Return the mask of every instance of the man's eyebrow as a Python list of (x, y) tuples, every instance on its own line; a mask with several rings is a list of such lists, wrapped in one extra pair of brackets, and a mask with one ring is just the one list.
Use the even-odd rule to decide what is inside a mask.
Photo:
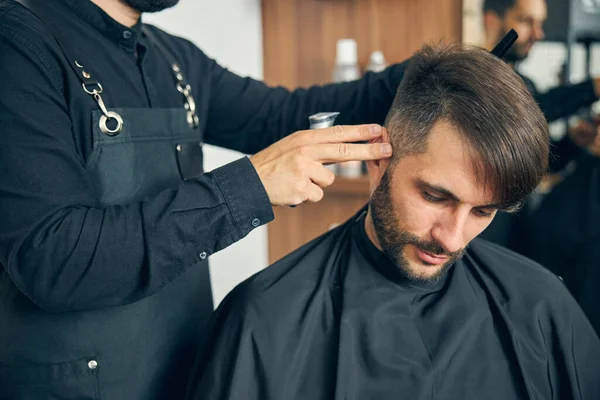
[[(449, 190), (441, 186), (433, 184), (426, 182), (421, 179), (417, 179), (417, 184), (424, 189), (439, 193), (457, 202), (461, 202), (460, 198)], [(490, 208), (501, 209), (500, 205), (496, 204), (489, 204), (485, 205), (478, 206), (474, 207), (479, 209), (486, 208)]]

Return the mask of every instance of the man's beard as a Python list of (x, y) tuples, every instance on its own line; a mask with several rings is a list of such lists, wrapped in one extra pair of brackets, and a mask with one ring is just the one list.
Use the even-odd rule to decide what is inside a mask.
[(517, 46), (513, 45), (507, 52), (504, 56), (503, 58), (506, 62), (511, 63), (513, 64), (523, 60), (527, 57), (527, 54), (520, 54), (517, 50)]
[[(400, 230), (399, 221), (392, 204), (390, 191), (391, 187), (391, 176), (389, 167), (371, 197), (369, 207), (377, 237), (384, 253), (395, 265), (404, 278), (412, 282), (421, 283), (436, 283), (450, 267), (464, 255), (465, 249), (450, 253), (445, 251), (436, 241), (425, 241), (410, 232)], [(410, 264), (403, 254), (407, 245), (412, 245), (430, 254), (440, 256), (448, 256), (448, 260), (435, 274), (428, 276), (420, 276), (412, 270)], [(431, 265), (425, 263), (421, 261), (425, 265)]]
[[(513, 64), (523, 60), (528, 57), (528, 52), (520, 52), (520, 46), (526, 46), (530, 43), (520, 44), (514, 43), (509, 49), (503, 58), (507, 62)], [(502, 37), (504, 37), (510, 30), (506, 30)], [(533, 46), (533, 43), (530, 44)]]
[(179, 0), (120, 0), (124, 3), (128, 5), (138, 11), (143, 12), (141, 13), (147, 12), (151, 13), (161, 11), (167, 8), (169, 8), (177, 4)]

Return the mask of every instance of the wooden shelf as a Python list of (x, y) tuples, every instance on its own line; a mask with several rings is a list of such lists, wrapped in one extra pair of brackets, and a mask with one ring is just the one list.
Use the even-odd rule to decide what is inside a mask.
[(389, 63), (397, 63), (405, 60), (424, 44), (444, 39), (450, 41), (462, 41), (462, 0), (261, 0), (263, 36), (264, 68), (264, 79), (269, 84), (286, 86), (291, 89), (330, 82), (335, 62), (337, 40), (344, 38), (353, 38), (357, 41), (358, 63), (363, 70), (367, 65), (371, 51), (381, 50)]
[(346, 221), (368, 202), (370, 195), (368, 177), (346, 178), (338, 176), (332, 185), (324, 189), (324, 197), (319, 203), (304, 203), (294, 208), (286, 207), (274, 207), (275, 220), (268, 225), (269, 239), (269, 263), (272, 263), (335, 226)]
[(362, 176), (354, 178), (349, 178), (337, 176), (333, 184), (323, 191), (327, 194), (334, 194), (357, 195), (362, 196), (369, 195), (369, 180), (368, 176)]

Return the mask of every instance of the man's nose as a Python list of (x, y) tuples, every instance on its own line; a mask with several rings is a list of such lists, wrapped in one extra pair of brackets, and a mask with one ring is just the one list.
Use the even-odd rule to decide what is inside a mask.
[(448, 253), (453, 253), (462, 249), (465, 245), (464, 236), (467, 221), (469, 215), (468, 211), (456, 210), (455, 211), (441, 219), (436, 223), (431, 231), (432, 238)]

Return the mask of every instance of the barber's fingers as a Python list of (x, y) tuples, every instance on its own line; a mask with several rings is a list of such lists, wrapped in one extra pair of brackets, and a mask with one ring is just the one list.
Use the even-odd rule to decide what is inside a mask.
[(307, 173), (312, 182), (322, 188), (329, 186), (334, 182), (335, 178), (335, 174), (330, 170), (324, 167), (320, 162), (314, 162), (307, 167)]
[(388, 143), (376, 143), (366, 144), (344, 143), (336, 144), (324, 144), (311, 146), (304, 150), (307, 156), (322, 163), (342, 162), (347, 161), (378, 160), (391, 157), (392, 153), (392, 146)]
[(324, 143), (332, 143), (355, 142), (367, 141), (381, 136), (385, 128), (376, 124), (367, 124), (363, 125), (350, 126), (342, 125), (338, 125), (326, 128), (297, 132), (294, 136), (294, 140), (297, 146), (301, 146), (309, 144)]
[(366, 124), (368, 125), (346, 126), (342, 125), (334, 126), (321, 132), (321, 140), (325, 143), (336, 143), (351, 142), (368, 141), (374, 138), (381, 136), (384, 128), (376, 124)]
[(306, 199), (305, 201), (313, 202), (317, 202), (321, 200), (323, 198), (324, 194), (323, 190), (320, 187), (313, 183), (309, 183), (305, 190), (305, 195)]
[(586, 121), (582, 121), (580, 125), (579, 126), (583, 135), (588, 136), (594, 137), (596, 135), (597, 131), (597, 127), (593, 124), (590, 122)]

